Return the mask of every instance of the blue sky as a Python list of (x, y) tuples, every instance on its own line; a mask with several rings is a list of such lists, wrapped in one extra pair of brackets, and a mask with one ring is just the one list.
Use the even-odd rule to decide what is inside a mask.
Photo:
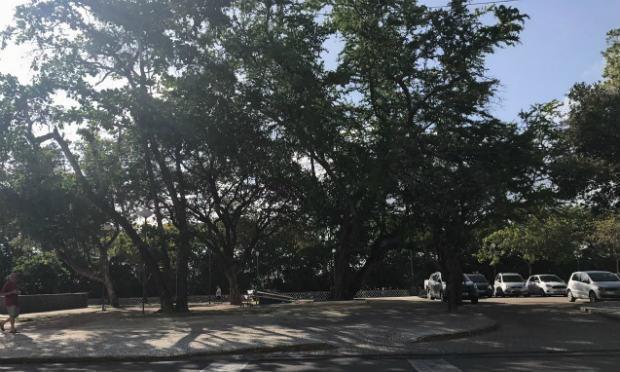
[(580, 81), (591, 82), (599, 80), (604, 66), (602, 52), (606, 47), (606, 32), (613, 28), (620, 28), (620, 0), (522, 0), (506, 4), (517, 7), (529, 16), (522, 34), (521, 44), (514, 47), (500, 50), (488, 59), (489, 73), (500, 80), (499, 100), (494, 106), (495, 113), (502, 119), (515, 120), (520, 110), (527, 109), (531, 104), (546, 102), (553, 99), (562, 100), (573, 84)]
[[(601, 53), (605, 48), (605, 36), (607, 31), (613, 28), (620, 28), (620, 0), (520, 0), (505, 4), (516, 7), (530, 16), (525, 25), (521, 44), (514, 47), (499, 50), (488, 59), (489, 75), (499, 79), (501, 83), (493, 108), (495, 114), (504, 120), (516, 120), (519, 111), (526, 109), (532, 104), (546, 102), (553, 99), (562, 100), (572, 85), (578, 81), (593, 82), (600, 79), (603, 66), (603, 58)], [(24, 52), (17, 47), (0, 52), (0, 72), (8, 72), (24, 77), (30, 75), (25, 71)], [(4, 27), (10, 20), (13, 7), (25, 0), (0, 0), (0, 27)], [(430, 6), (438, 6), (447, 4), (449, 0), (422, 0), (421, 2)], [(472, 0), (472, 2), (481, 2), (485, 0)], [(335, 57), (333, 52), (329, 58)]]
[[(494, 114), (503, 120), (512, 121), (518, 120), (519, 111), (528, 109), (532, 104), (547, 102), (554, 99), (563, 100), (570, 89), (576, 82), (594, 82), (600, 80), (604, 64), (602, 52), (606, 47), (606, 32), (613, 28), (620, 28), (620, 0), (517, 0), (502, 5), (516, 7), (529, 16), (521, 36), (521, 43), (515, 46), (498, 50), (487, 59), (488, 75), (501, 81), (491, 107)], [(335, 67), (337, 53), (341, 47), (340, 43), (330, 39), (325, 45), (329, 50), (325, 55), (328, 68)], [(448, 5), (449, 0), (420, 0), (421, 3), (431, 7)], [(471, 3), (485, 2), (490, 0), (470, 0)]]

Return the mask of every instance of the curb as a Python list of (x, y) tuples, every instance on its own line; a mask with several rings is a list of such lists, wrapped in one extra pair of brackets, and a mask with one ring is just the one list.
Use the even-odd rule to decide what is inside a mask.
[(0, 358), (0, 365), (17, 364), (38, 364), (61, 363), (85, 363), (130, 362), (148, 362), (169, 361), (186, 360), (192, 358), (210, 357), (219, 356), (229, 356), (251, 354), (266, 354), (282, 352), (300, 352), (313, 351), (332, 350), (336, 348), (332, 345), (325, 343), (309, 343), (284, 346), (246, 348), (228, 351), (217, 351), (211, 352), (207, 351), (183, 353), (174, 355), (160, 356), (134, 355), (136, 356), (92, 356), (72, 357), (74, 356), (59, 357), (7, 358)]
[(591, 314), (600, 316), (609, 319), (620, 321), (620, 313), (617, 311), (613, 311), (615, 310), (610, 311), (605, 309), (596, 308), (585, 306), (583, 306), (579, 309), (584, 313)]
[(353, 353), (330, 354), (295, 356), (279, 356), (254, 359), (252, 361), (271, 362), (298, 360), (323, 360), (352, 358), (353, 357), (368, 360), (383, 359), (387, 358), (396, 359), (426, 359), (449, 358), (457, 358), (461, 359), (470, 358), (508, 358), (516, 356), (540, 356), (553, 357), (576, 356), (590, 356), (595, 355), (608, 356), (611, 354), (620, 354), (620, 349), (611, 349), (583, 350), (529, 350), (508, 352), (506, 351), (481, 352), (452, 352), (448, 353), (440, 352), (413, 352), (409, 353), (397, 352), (357, 354)]
[(486, 326), (470, 330), (455, 332), (451, 333), (422, 336), (411, 342), (412, 343), (417, 343), (438, 341), (455, 339), (471, 337), (496, 331), (500, 328), (499, 323), (493, 320), (492, 319), (492, 323)]

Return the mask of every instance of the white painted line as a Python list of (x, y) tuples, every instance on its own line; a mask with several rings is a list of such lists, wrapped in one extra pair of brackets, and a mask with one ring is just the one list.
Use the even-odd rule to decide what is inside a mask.
[(455, 366), (442, 359), (426, 359), (414, 360), (412, 359), (408, 361), (415, 371), (420, 372), (463, 372), (462, 370)]
[(248, 364), (247, 362), (243, 363), (223, 363), (215, 362), (217, 363), (212, 363), (208, 365), (205, 369), (201, 370), (201, 372), (239, 372), (244, 370)]

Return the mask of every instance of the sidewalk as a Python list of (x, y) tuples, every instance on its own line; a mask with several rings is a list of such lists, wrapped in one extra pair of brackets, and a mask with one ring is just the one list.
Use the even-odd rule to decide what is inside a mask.
[(457, 314), (447, 314), (443, 304), (394, 299), (389, 301), (376, 300), (335, 303), (311, 303), (299, 305), (276, 305), (246, 309), (217, 307), (195, 307), (193, 313), (186, 316), (153, 314), (142, 316), (135, 308), (110, 311), (103, 313), (90, 308), (75, 315), (69, 314), (45, 318), (41, 315), (28, 314), (33, 320), (21, 324), (21, 333), (0, 335), (0, 361), (60, 361), (94, 359), (132, 359), (171, 358), (192, 355), (210, 355), (258, 352), (338, 349), (339, 355), (354, 354), (396, 353), (406, 352), (412, 343), (428, 338), (444, 337), (457, 334), (462, 335), (492, 328), (496, 325), (491, 319), (475, 313), (475, 307), (465, 307)]

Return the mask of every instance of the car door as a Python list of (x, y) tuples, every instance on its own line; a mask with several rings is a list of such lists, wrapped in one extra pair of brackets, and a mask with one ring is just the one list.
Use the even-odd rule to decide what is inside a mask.
[(584, 294), (586, 284), (585, 283), (586, 279), (586, 275), (583, 273), (579, 273), (577, 274), (576, 283), (576, 290), (577, 294), (576, 297), (580, 298), (584, 298), (588, 295)]
[(535, 287), (534, 289), (535, 282), (534, 284), (535, 276), (529, 276), (526, 282), (526, 288), (529, 294), (530, 293), (535, 293)]
[(531, 284), (531, 290), (530, 288), (529, 292), (535, 294), (539, 294), (541, 286), (540, 278), (537, 276), (535, 276)]
[(581, 289), (583, 298), (589, 298), (589, 294), (592, 283), (591, 279), (590, 278), (587, 273), (583, 273), (581, 274), (582, 278)]
[(495, 294), (495, 290), (499, 288), (501, 285), (501, 274), (497, 274), (494, 281), (493, 286), (493, 290)]
[(569, 283), (568, 288), (571, 292), (574, 297), (578, 298), (579, 296), (579, 290), (580, 280), (579, 273), (573, 273), (571, 277), (569, 279)]

